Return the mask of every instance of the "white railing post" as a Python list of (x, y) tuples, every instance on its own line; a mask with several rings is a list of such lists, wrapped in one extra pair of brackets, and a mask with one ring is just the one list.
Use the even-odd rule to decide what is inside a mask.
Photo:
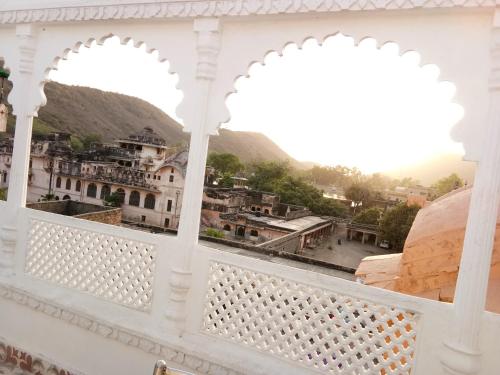
[[(479, 342), (481, 323), (485, 307), (493, 246), (497, 220), (499, 202), (500, 180), (500, 28), (494, 28), (492, 36), (490, 90), (490, 99), (487, 128), (484, 138), (484, 151), (478, 163), (471, 199), (463, 249), (454, 299), (454, 312), (448, 339), (445, 341), (442, 361), (445, 373), (455, 375), (476, 374), (480, 371), (481, 353)], [(499, 21), (497, 12), (496, 19)]]
[(169, 306), (166, 314), (168, 319), (177, 325), (182, 332), (186, 315), (186, 299), (191, 283), (191, 258), (198, 240), (205, 169), (210, 132), (207, 122), (210, 103), (210, 93), (217, 69), (217, 58), (220, 47), (219, 20), (211, 18), (194, 19), (194, 30), (197, 35), (197, 58), (195, 94), (194, 106), (191, 110), (195, 112), (193, 124), (188, 124), (191, 134), (189, 156), (182, 205), (182, 210), (179, 223), (178, 240), (182, 245), (182, 250), (177, 251), (173, 260), (169, 285), (170, 289)]
[(2, 244), (2, 251), (0, 255), (0, 272), (7, 275), (14, 273), (14, 256), (17, 233), (17, 219), (19, 208), (25, 207), (26, 201), (31, 139), (33, 119), (37, 107), (34, 102), (39, 95), (40, 89), (33, 81), (34, 61), (36, 50), (36, 31), (32, 25), (26, 24), (19, 24), (16, 29), (16, 33), (18, 44), (18, 58), (11, 75), (14, 87), (9, 99), (13, 107), (13, 112), (16, 116), (16, 122), (12, 163), (10, 174), (6, 214), (9, 218), (0, 229), (0, 237)]

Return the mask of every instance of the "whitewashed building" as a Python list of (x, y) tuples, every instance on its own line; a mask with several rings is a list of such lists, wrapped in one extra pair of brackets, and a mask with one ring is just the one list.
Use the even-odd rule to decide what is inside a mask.
[[(166, 142), (149, 128), (145, 129), (124, 139), (117, 140), (114, 145), (100, 146), (78, 155), (71, 151), (69, 144), (69, 134), (51, 134), (46, 140), (34, 141), (31, 146), (27, 202), (36, 202), (51, 193), (51, 199), (60, 200), (68, 199), (95, 204), (100, 204), (114, 192), (121, 195), (123, 220), (170, 228), (177, 228), (181, 208), (183, 187), (188, 155), (187, 151), (178, 152), (166, 146)], [(0, 187), (7, 188), (11, 171), (12, 143), (7, 140), (0, 148)]]

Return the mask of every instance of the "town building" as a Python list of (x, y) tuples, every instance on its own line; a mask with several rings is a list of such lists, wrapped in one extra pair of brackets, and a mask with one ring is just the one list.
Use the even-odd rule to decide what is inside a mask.
[[(188, 154), (187, 150), (177, 151), (166, 146), (166, 141), (149, 128), (145, 128), (139, 132), (108, 145), (96, 144), (91, 149), (80, 153), (71, 151), (70, 142), (70, 135), (65, 133), (54, 133), (40, 139), (34, 139), (31, 146), (31, 153), (28, 184), (27, 203), (43, 200), (71, 200), (100, 205), (114, 193), (119, 196), (124, 220), (171, 228), (177, 228), (179, 220)], [(11, 164), (12, 140), (5, 140), (0, 145), (0, 166), (1, 182), (0, 187), (4, 188), (8, 187)]]

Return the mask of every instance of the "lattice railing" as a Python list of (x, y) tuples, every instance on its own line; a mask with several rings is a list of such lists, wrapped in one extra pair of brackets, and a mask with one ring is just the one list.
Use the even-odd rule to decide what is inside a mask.
[(271, 275), (222, 263), (214, 262), (210, 265), (208, 290), (205, 305), (203, 331), (227, 339), (326, 373), (339, 374), (410, 374), (415, 351), (416, 331), (419, 317), (417, 313), (379, 304)]
[(37, 219), (31, 219), (29, 224), (25, 272), (37, 278), (49, 281), (62, 286), (76, 289), (110, 301), (140, 310), (150, 310), (152, 301), (155, 260), (155, 249), (153, 245), (117, 236), (84, 229), (76, 227), (63, 225)]

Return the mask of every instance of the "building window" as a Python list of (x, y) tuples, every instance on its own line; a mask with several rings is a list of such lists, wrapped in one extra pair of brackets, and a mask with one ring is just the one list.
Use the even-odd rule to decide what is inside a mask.
[(147, 216), (143, 215), (141, 217), (141, 222), (145, 222), (146, 221), (146, 217)]
[(150, 174), (147, 174), (147, 178), (150, 179)]
[(157, 176), (157, 179), (160, 180), (161, 178), (161, 176)]
[(57, 177), (56, 182), (56, 188), (60, 188), (61, 186), (61, 178), (59, 177)]
[(59, 170), (62, 169), (62, 162), (58, 162), (58, 168)]
[(236, 235), (242, 237), (246, 236), (245, 235), (245, 228), (243, 227), (238, 227), (236, 231)]
[(71, 190), (71, 180), (68, 178), (66, 181), (66, 190)]
[(81, 181), (79, 180), (77, 180), (75, 190), (78, 192), (82, 191), (81, 190)]
[(155, 207), (155, 196), (152, 194), (150, 193), (146, 195), (144, 203), (144, 208), (150, 209), (154, 209)]
[(174, 175), (170, 175), (169, 178), (169, 182), (174, 182)]
[(174, 173), (174, 168), (171, 168), (171, 173)]
[(6, 183), (7, 181), (7, 177), (8, 173), (6, 172), (4, 172), (3, 177), (3, 182)]
[(170, 212), (172, 208), (172, 200), (168, 200), (167, 205), (167, 212)]
[(88, 185), (87, 190), (87, 197), (89, 197), (96, 198), (97, 194), (97, 188), (96, 184), (92, 183)]
[(116, 191), (116, 195), (117, 194), (119, 199), (119, 203), (122, 204), (125, 202), (125, 192), (122, 188), (118, 188)]
[(229, 224), (225, 224), (227, 225), (224, 225), (223, 230), (226, 231), (231, 231), (231, 226)]
[(111, 189), (109, 185), (103, 185), (101, 189), (100, 195), (100, 199), (105, 199), (109, 197), (111, 193)]
[(55, 196), (55, 200), (58, 201), (60, 200), (59, 196)]
[(30, 159), (29, 164), (29, 168), (32, 168), (33, 161), (31, 160), (33, 159)]
[(256, 230), (251, 230), (250, 235), (250, 236), (257, 237), (258, 237), (258, 231)]
[(71, 199), (69, 195), (64, 195), (63, 200), (70, 200)]
[(134, 206), (139, 206), (140, 204), (140, 193), (137, 191), (132, 191), (129, 198), (129, 205)]
[(255, 206), (252, 206), (251, 209), (251, 211), (255, 211), (256, 210)]
[(269, 214), (269, 210), (267, 209), (265, 209), (264, 212), (265, 214)]
[(169, 218), (165, 218), (164, 222), (164, 226), (166, 227), (170, 227), (169, 226), (170, 221)]

